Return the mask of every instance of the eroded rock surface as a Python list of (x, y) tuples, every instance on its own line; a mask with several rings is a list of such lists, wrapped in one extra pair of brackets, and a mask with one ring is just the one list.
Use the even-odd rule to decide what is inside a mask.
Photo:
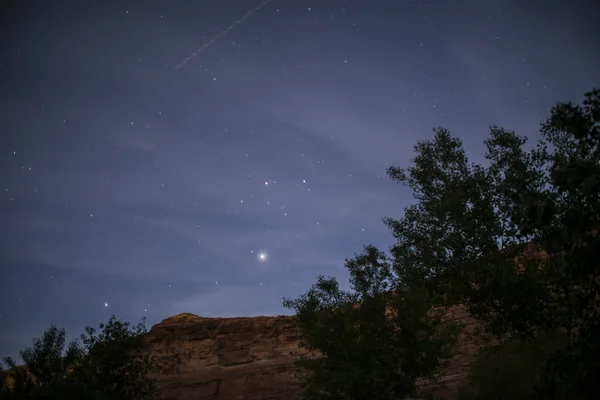
[(293, 317), (215, 318), (204, 318), (189, 314), (180, 314), (164, 320), (152, 328), (149, 335), (151, 352), (158, 364), (157, 378), (163, 389), (164, 398), (184, 399), (218, 399), (222, 400), (237, 399), (292, 399), (298, 390), (294, 374), (296, 370), (294, 362), (304, 351), (299, 347), (297, 332)]
[[(294, 316), (239, 318), (205, 318), (186, 313), (170, 317), (151, 328), (149, 335), (151, 353), (158, 365), (156, 377), (163, 390), (163, 398), (182, 400), (206, 400), (210, 399), (229, 400), (293, 400), (299, 390), (295, 374), (297, 370), (294, 363), (299, 356), (307, 352), (300, 347)], [(452, 399), (453, 388), (466, 377), (468, 367), (477, 350), (469, 335), (476, 324), (461, 306), (449, 311), (448, 318), (460, 321), (466, 326), (460, 338), (460, 350), (452, 359), (440, 382), (443, 386), (421, 383), (424, 389), (433, 390), (440, 399)]]

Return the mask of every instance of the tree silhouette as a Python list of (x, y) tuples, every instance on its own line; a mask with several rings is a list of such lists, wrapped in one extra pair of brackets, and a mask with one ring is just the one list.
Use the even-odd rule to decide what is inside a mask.
[(335, 278), (320, 277), (308, 292), (296, 299), (284, 299), (284, 306), (295, 310), (301, 337), (301, 346), (321, 353), (320, 357), (306, 356), (299, 360), (298, 365), (306, 371), (301, 377), (303, 399), (371, 399), (375, 400), (400, 399), (416, 393), (416, 378), (434, 378), (437, 371), (443, 366), (456, 337), (456, 326), (450, 324), (442, 325), (440, 321), (444, 310), (432, 311), (430, 299), (425, 287), (396, 293), (389, 292), (398, 285), (391, 264), (385, 255), (373, 246), (367, 246), (362, 253), (345, 262), (350, 275), (351, 291), (341, 290)]
[(5, 372), (5, 380), (13, 389), (3, 388), (1, 399), (80, 399), (103, 400), (133, 399), (146, 400), (158, 398), (158, 391), (148, 374), (153, 367), (145, 348), (145, 321), (135, 326), (117, 319), (113, 315), (106, 324), (100, 324), (99, 331), (91, 327), (86, 328), (79, 341), (73, 341), (66, 348), (65, 331), (53, 325), (40, 338), (34, 340), (33, 346), (20, 352), (23, 364), (18, 366), (16, 361), (8, 357), (3, 360), (8, 368)]
[[(449, 336), (440, 335), (440, 319), (431, 319), (433, 304), (441, 309), (463, 303), (471, 315), (480, 320), (490, 347), (481, 354), (494, 362), (507, 362), (509, 349), (526, 348), (536, 378), (530, 380), (527, 397), (543, 399), (565, 399), (600, 398), (597, 381), (600, 377), (600, 268), (597, 261), (600, 257), (600, 90), (586, 92), (583, 104), (560, 103), (551, 109), (550, 117), (540, 126), (541, 140), (532, 148), (527, 148), (527, 137), (493, 125), (485, 145), (486, 166), (469, 162), (459, 139), (443, 128), (436, 129), (432, 140), (418, 142), (415, 147), (416, 155), (408, 168), (390, 167), (387, 172), (393, 180), (412, 189), (416, 203), (406, 208), (401, 219), (383, 218), (396, 241), (387, 255), (371, 246), (361, 255), (346, 262), (353, 291), (340, 291), (336, 280), (321, 277), (307, 293), (295, 300), (286, 299), (284, 304), (297, 311), (303, 345), (324, 355), (305, 364), (304, 395), (307, 399), (345, 398), (350, 399), (391, 399), (414, 392), (414, 377), (432, 375), (451, 341)], [(509, 381), (499, 376), (494, 382), (472, 382), (471, 398), (487, 398), (481, 393), (495, 393), (502, 398), (518, 398), (506, 391), (482, 390), (481, 384), (493, 385), (502, 390), (512, 387)], [(491, 361), (489, 374), (495, 374)], [(387, 309), (391, 318), (383, 318)], [(411, 353), (411, 345), (420, 350)]]

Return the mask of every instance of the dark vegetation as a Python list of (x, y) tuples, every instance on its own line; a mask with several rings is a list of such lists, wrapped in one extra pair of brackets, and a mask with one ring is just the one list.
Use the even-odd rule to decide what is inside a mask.
[(443, 129), (436, 129), (434, 140), (418, 142), (409, 168), (390, 167), (387, 172), (391, 179), (412, 189), (416, 203), (405, 209), (402, 219), (384, 218), (397, 243), (386, 254), (371, 245), (345, 263), (350, 275), (351, 291), (342, 291), (334, 278), (319, 277), (316, 283), (298, 299), (284, 299), (284, 305), (297, 312), (303, 347), (323, 353), (323, 358), (305, 357), (298, 362), (308, 371), (302, 378), (304, 400), (339, 399), (396, 399), (417, 395), (416, 379), (435, 379), (456, 342), (456, 333), (460, 326), (444, 324), (440, 317), (453, 305), (464, 304), (471, 315), (481, 321), (482, 328), (478, 335), (483, 348), (459, 394), (461, 399), (600, 399), (600, 269), (599, 216), (600, 190), (600, 90), (585, 93), (584, 104), (558, 103), (540, 128), (541, 140), (529, 147), (525, 136), (494, 126), (485, 142), (485, 164), (470, 163), (459, 139)]
[[(315, 284), (298, 299), (284, 299), (285, 306), (296, 311), (303, 347), (320, 352), (322, 357), (304, 357), (298, 361), (307, 373), (301, 377), (304, 400), (397, 400), (418, 394), (417, 379), (435, 380), (456, 345), (460, 326), (442, 320), (450, 306), (462, 304), (483, 326), (478, 335), (484, 346), (459, 394), (460, 400), (501, 399), (579, 400), (600, 398), (600, 269), (599, 216), (600, 194), (600, 90), (588, 92), (582, 105), (558, 103), (540, 129), (541, 141), (529, 148), (525, 137), (495, 126), (486, 141), (485, 166), (469, 162), (459, 140), (444, 129), (436, 130), (434, 140), (418, 142), (409, 168), (390, 167), (387, 172), (393, 180), (413, 190), (415, 201), (400, 219), (383, 219), (397, 241), (388, 254), (370, 245), (345, 264), (350, 274), (351, 291), (341, 290), (336, 279), (320, 276)], [(80, 340), (67, 345), (64, 331), (53, 326), (21, 354), (22, 366), (8, 358), (4, 358), (12, 391), (3, 386), (0, 399), (76, 399), (105, 400), (158, 398), (158, 392), (148, 373), (153, 367), (144, 348), (145, 325), (132, 326), (113, 317), (97, 331), (88, 327)]]
[(144, 350), (145, 344), (143, 335), (146, 331), (144, 321), (135, 327), (129, 323), (118, 320), (113, 316), (106, 324), (99, 324), (100, 332), (88, 326), (79, 341), (74, 341), (67, 345), (65, 331), (54, 326), (47, 330), (41, 338), (34, 340), (33, 346), (20, 352), (22, 366), (10, 358), (4, 358), (4, 362), (8, 368), (4, 372), (6, 380), (11, 381), (12, 390), (5, 386), (1, 388), (0, 399), (5, 400), (34, 399), (39, 400), (70, 399), (93, 400), (149, 400), (158, 398), (158, 391), (148, 374), (152, 367), (151, 361)]

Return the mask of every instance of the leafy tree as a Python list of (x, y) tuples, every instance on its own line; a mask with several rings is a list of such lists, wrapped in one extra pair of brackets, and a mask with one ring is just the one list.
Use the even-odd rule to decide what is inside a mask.
[(549, 215), (550, 222), (544, 224), (532, 217), (527, 221), (532, 229), (537, 229), (542, 242), (553, 256), (548, 264), (558, 277), (556, 284), (552, 287), (558, 306), (554, 308), (559, 312), (554, 321), (562, 322), (568, 335), (568, 345), (556, 354), (545, 369), (545, 381), (539, 390), (541, 398), (551, 398), (556, 392), (569, 399), (596, 398), (600, 397), (600, 312), (600, 238), (597, 231), (600, 226), (600, 89), (588, 92), (582, 106), (566, 103), (557, 105), (552, 111), (551, 117), (543, 126), (543, 132), (555, 151), (541, 151), (549, 164), (548, 172), (550, 183), (540, 195), (540, 201), (530, 206), (529, 215)]
[[(583, 104), (561, 103), (552, 108), (550, 116), (540, 127), (541, 138), (535, 146), (529, 146), (526, 137), (493, 125), (485, 145), (485, 166), (469, 162), (460, 140), (443, 128), (436, 129), (433, 140), (418, 142), (409, 168), (390, 167), (387, 172), (392, 179), (412, 189), (415, 201), (399, 219), (383, 218), (396, 240), (388, 258), (375, 248), (367, 247), (364, 254), (346, 262), (355, 292), (341, 292), (335, 280), (321, 277), (307, 293), (295, 300), (286, 300), (285, 305), (296, 310), (304, 344), (308, 349), (320, 351), (325, 357), (308, 360), (304, 394), (306, 399), (347, 398), (389, 398), (414, 392), (414, 377), (431, 374), (446, 350), (448, 342), (431, 307), (464, 304), (471, 315), (480, 320), (491, 346), (483, 354), (496, 362), (510, 366), (510, 349), (522, 347), (528, 350), (535, 380), (530, 395), (541, 399), (599, 398), (600, 360), (600, 268), (597, 261), (600, 257), (600, 90), (586, 92)], [(556, 347), (540, 345), (546, 337), (558, 338)], [(391, 318), (382, 317), (387, 305), (392, 307)], [(415, 345), (420, 349), (407, 351), (407, 344)], [(487, 393), (480, 385), (477, 393)]]
[(146, 400), (158, 398), (158, 392), (153, 382), (147, 374), (151, 371), (152, 365), (145, 348), (145, 321), (133, 327), (129, 322), (117, 320), (113, 315), (106, 324), (99, 324), (100, 331), (88, 326), (81, 336), (81, 341), (72, 341), (65, 353), (65, 331), (54, 326), (44, 333), (41, 339), (35, 339), (33, 347), (21, 351), (20, 355), (24, 365), (20, 366), (10, 358), (3, 359), (9, 368), (6, 373), (13, 382), (13, 390), (4, 392), (2, 398), (11, 399), (60, 399), (71, 398), (97, 400), (140, 399)]
[(295, 310), (301, 334), (301, 345), (312, 351), (318, 351), (320, 356), (305, 356), (297, 364), (307, 372), (302, 376), (303, 398), (307, 400), (320, 399), (399, 399), (416, 392), (416, 378), (435, 378), (435, 373), (442, 365), (441, 359), (447, 358), (456, 333), (451, 324), (443, 325), (439, 323), (443, 312), (432, 310), (426, 288), (415, 288), (411, 291), (391, 292), (396, 285), (396, 278), (386, 255), (373, 246), (366, 246), (363, 253), (347, 260), (345, 265), (350, 274), (351, 291), (341, 290), (335, 278), (325, 278), (321, 276), (308, 292), (296, 299), (284, 299), (284, 306)]
[(585, 95), (583, 106), (560, 102), (551, 111), (551, 117), (540, 126), (542, 138), (534, 148), (526, 150), (526, 138), (504, 129), (492, 126), (490, 138), (485, 141), (487, 166), (469, 163), (459, 139), (442, 129), (437, 130), (434, 140), (417, 143), (413, 165), (406, 169), (392, 167), (387, 171), (391, 178), (414, 190), (416, 204), (407, 208), (402, 219), (384, 219), (398, 241), (392, 251), (395, 270), (403, 285), (424, 284), (437, 296), (437, 301), (466, 304), (470, 313), (482, 322), (487, 333), (497, 340), (517, 340), (533, 342), (541, 335), (562, 332), (567, 336), (567, 343), (548, 364), (538, 394), (544, 398), (572, 398), (568, 396), (598, 395), (594, 385), (598, 372), (598, 296), (600, 271), (597, 262), (600, 250), (598, 240), (600, 189), (600, 91), (594, 90)]
[(71, 342), (65, 350), (66, 338), (65, 330), (52, 325), (41, 337), (33, 341), (33, 346), (19, 352), (24, 365), (17, 365), (16, 361), (9, 357), (3, 359), (9, 369), (5, 373), (5, 379), (12, 381), (13, 389), (9, 392), (3, 387), (2, 398), (13, 399), (37, 398), (42, 399), (60, 398), (61, 395), (69, 385), (69, 373), (78, 365), (84, 353), (77, 342)]
[(84, 382), (88, 382), (94, 390), (106, 394), (112, 399), (150, 399), (158, 397), (158, 392), (153, 382), (148, 375), (152, 368), (151, 360), (145, 347), (146, 341), (144, 335), (147, 331), (145, 327), (145, 321), (133, 326), (128, 322), (117, 320), (113, 315), (106, 324), (100, 324), (100, 333), (93, 328), (87, 327), (81, 337), (87, 355), (81, 364), (80, 368), (74, 371), (74, 378)]

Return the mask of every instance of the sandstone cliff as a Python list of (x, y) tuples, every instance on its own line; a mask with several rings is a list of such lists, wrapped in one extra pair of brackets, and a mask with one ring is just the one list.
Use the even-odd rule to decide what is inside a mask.
[(305, 352), (298, 346), (298, 339), (293, 317), (215, 318), (203, 318), (187, 313), (167, 318), (150, 329), (149, 336), (151, 353), (155, 358), (159, 368), (156, 377), (163, 390), (164, 399), (192, 400), (217, 399), (223, 400), (234, 399), (292, 399), (298, 390), (294, 374), (296, 370), (294, 362), (297, 357)]
[[(210, 399), (229, 400), (291, 400), (297, 395), (299, 388), (295, 375), (296, 371), (295, 360), (307, 351), (299, 347), (298, 332), (292, 316), (241, 318), (204, 318), (188, 313), (172, 316), (152, 327), (148, 336), (151, 352), (158, 365), (156, 378), (163, 391), (163, 399), (192, 400), (206, 400)], [(466, 377), (467, 369), (475, 354), (476, 347), (470, 336), (475, 324), (461, 306), (449, 311), (448, 319), (457, 320), (464, 324), (465, 328), (460, 338), (459, 351), (451, 360), (450, 364), (437, 384), (420, 383), (424, 391), (433, 391), (439, 399), (452, 399), (455, 386)]]

